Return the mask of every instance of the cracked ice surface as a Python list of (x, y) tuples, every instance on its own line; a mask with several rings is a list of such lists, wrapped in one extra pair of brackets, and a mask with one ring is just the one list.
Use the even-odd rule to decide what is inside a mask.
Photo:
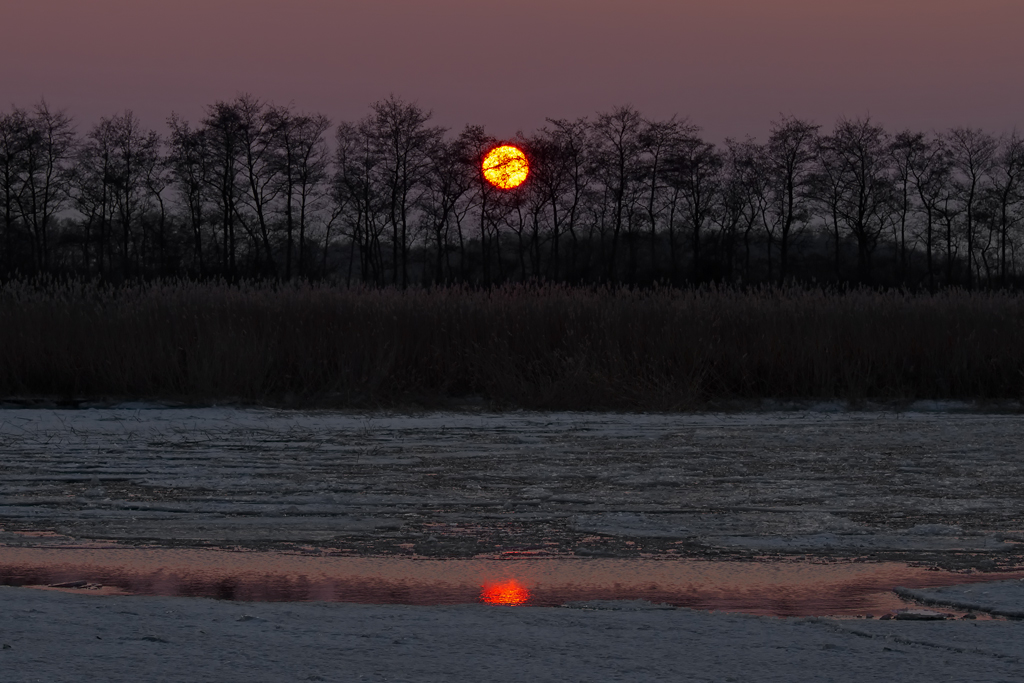
[(371, 606), (344, 604), (239, 603), (181, 598), (93, 597), (0, 587), (0, 669), (4, 682), (17, 683), (40, 680), (68, 683), (91, 681), (359, 681), (551, 681), (856, 681), (879, 680), (916, 681), (951, 680), (985, 682), (1021, 680), (1021, 645), (1024, 623), (1003, 621), (922, 622), (768, 618), (685, 610), (627, 609), (504, 608), (473, 605), (454, 607)]
[(462, 556), (510, 548), (537, 547), (586, 553), (676, 552), (681, 554), (779, 552), (940, 558), (969, 553), (975, 566), (1018, 564), (1024, 525), (1024, 416), (968, 413), (799, 412), (675, 415), (540, 413), (434, 413), (410, 415), (300, 412), (242, 408), (122, 409), (0, 411), (0, 543), (37, 545), (61, 541), (23, 533), (49, 530), (75, 538), (259, 547), (291, 543), (330, 547), (350, 545), (374, 552), (408, 551), (435, 556)]
[(928, 589), (916, 589), (896, 588), (897, 592), (900, 596), (916, 600), (926, 604), (954, 607), (966, 610), (974, 610), (1017, 619), (1024, 619), (1024, 580), (1015, 580), (991, 582), (968, 585), (958, 585)]

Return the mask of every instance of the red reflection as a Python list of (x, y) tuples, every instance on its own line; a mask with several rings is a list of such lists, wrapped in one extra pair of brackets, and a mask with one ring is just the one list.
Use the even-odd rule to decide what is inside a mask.
[(514, 579), (502, 583), (490, 584), (485, 584), (482, 588), (480, 598), (482, 602), (489, 604), (515, 606), (524, 604), (530, 597), (530, 593), (527, 588)]
[[(571, 602), (598, 600), (640, 600), (696, 609), (778, 616), (875, 616), (908, 607), (892, 587), (925, 588), (1022, 578), (1024, 566), (1011, 572), (965, 574), (912, 567), (893, 562), (713, 561), (700, 559), (590, 558), (550, 558), (441, 560), (401, 557), (308, 556), (303, 554), (189, 549), (125, 548), (25, 548), (0, 545), (0, 585), (29, 586), (99, 595), (153, 595), (214, 598), (244, 601), (324, 601), (372, 604), (447, 605), (475, 603), (556, 607)], [(482, 577), (501, 578), (482, 585)]]

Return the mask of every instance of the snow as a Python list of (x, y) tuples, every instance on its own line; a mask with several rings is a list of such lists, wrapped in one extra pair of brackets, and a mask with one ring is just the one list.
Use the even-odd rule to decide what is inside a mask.
[[(468, 587), (479, 581), (477, 564), (513, 562), (486, 558), (544, 551), (552, 558), (530, 560), (534, 572), (561, 572), (567, 558), (585, 571), (627, 562), (639, 580), (706, 585), (710, 577), (658, 576), (688, 566), (672, 558), (733, 558), (776, 589), (807, 584), (781, 564), (740, 562), (772, 553), (832, 560), (868, 557), (951, 567), (1019, 567), (1024, 546), (1024, 447), (1024, 414), (982, 413), (965, 406), (921, 402), (899, 412), (785, 405), (773, 412), (654, 415), (559, 413), (328, 413), (239, 408), (172, 408), (142, 404), (74, 410), (0, 409), (0, 563), (42, 553), (95, 553), (109, 564), (117, 553), (199, 552), (206, 546), (293, 553), (225, 553), (239, 561), (309, 562), (303, 552), (333, 562), (340, 548), (362, 556), (367, 576), (384, 576), (401, 552), (403, 561), (459, 557)], [(360, 605), (345, 603), (241, 603), (192, 598), (104, 596), (0, 586), (0, 681), (435, 681), (1022, 680), (1023, 621), (953, 619), (934, 621), (763, 617), (672, 608), (635, 601), (572, 600), (570, 607)], [(901, 589), (899, 594), (940, 611), (957, 609), (1021, 616), (1024, 607), (1020, 580), (927, 589)], [(875, 564), (822, 564), (827, 571), (874, 570)], [(725, 594), (760, 584), (739, 573)]]
[(449, 607), (371, 606), (342, 604), (236, 603), (200, 599), (84, 596), (0, 587), (0, 642), (11, 648), (0, 650), (0, 678), (9, 683), (45, 680), (55, 683), (98, 681), (404, 681), (420, 683), (459, 681), (760, 681), (967, 680), (979, 682), (1019, 680), (1024, 673), (1020, 649), (1024, 623), (1003, 621), (944, 621), (938, 622), (760, 618), (733, 614), (631, 607), (513, 608), (476, 605)]

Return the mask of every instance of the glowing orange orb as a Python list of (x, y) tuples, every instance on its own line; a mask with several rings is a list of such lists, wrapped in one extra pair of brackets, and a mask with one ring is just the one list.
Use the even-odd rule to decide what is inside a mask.
[(486, 180), (499, 189), (508, 190), (518, 187), (527, 179), (529, 172), (529, 166), (527, 158), (523, 151), (512, 145), (501, 145), (489, 151), (483, 161), (483, 173)]
[(494, 605), (500, 605), (515, 606), (524, 604), (530, 597), (529, 590), (513, 578), (505, 582), (496, 584), (485, 584), (481, 592), (480, 598), (482, 602)]

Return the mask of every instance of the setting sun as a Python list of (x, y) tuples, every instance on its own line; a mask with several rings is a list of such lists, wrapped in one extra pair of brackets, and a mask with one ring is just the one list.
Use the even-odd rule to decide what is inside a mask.
[(483, 173), (486, 180), (499, 189), (508, 190), (518, 187), (527, 179), (529, 172), (529, 166), (527, 158), (523, 151), (513, 145), (501, 145), (489, 151), (483, 161)]
[(512, 579), (501, 583), (493, 584), (485, 584), (482, 588), (480, 597), (481, 601), (488, 604), (497, 605), (517, 606), (523, 604), (529, 599), (530, 595), (529, 590), (515, 579)]

